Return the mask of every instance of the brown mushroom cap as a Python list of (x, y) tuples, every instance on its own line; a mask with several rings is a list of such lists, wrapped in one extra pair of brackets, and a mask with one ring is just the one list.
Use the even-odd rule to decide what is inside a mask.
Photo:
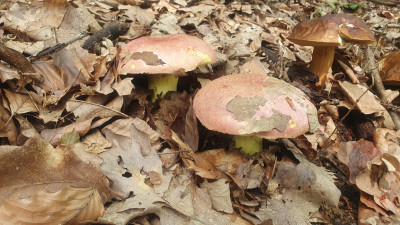
[(287, 38), (294, 43), (305, 46), (337, 46), (342, 44), (342, 38), (344, 42), (347, 42), (365, 44), (371, 43), (375, 41), (374, 35), (366, 24), (362, 20), (355, 16), (346, 14), (335, 14), (324, 16), (318, 19), (306, 20), (301, 22), (294, 27), (291, 33)]
[(319, 127), (316, 108), (307, 98), (303, 92), (291, 85), (281, 80), (261, 74), (235, 74), (225, 76), (212, 81), (198, 91), (193, 102), (193, 106), (196, 116), (205, 127), (212, 130), (233, 135), (256, 136), (270, 139), (296, 137), (310, 130), (313, 131)]
[(118, 70), (119, 74), (125, 74), (130, 73), (139, 74), (143, 73), (152, 74), (171, 74), (178, 75), (182, 74), (182, 71), (190, 71), (195, 69), (199, 66), (214, 62), (216, 59), (215, 51), (204, 41), (196, 37), (184, 34), (172, 34), (174, 35), (169, 35), (157, 37), (147, 36), (136, 39), (128, 43), (121, 51), (119, 55), (119, 61)]

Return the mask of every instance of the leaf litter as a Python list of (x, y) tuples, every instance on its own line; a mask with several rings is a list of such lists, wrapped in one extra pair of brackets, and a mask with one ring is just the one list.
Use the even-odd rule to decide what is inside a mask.
[[(350, 13), (362, 18), (380, 38), (374, 54), (382, 74), (386, 75), (390, 69), (381, 65), (398, 50), (398, 34), (396, 27), (399, 14), (395, 4), (384, 6), (367, 1), (363, 3), (350, 3), (303, 1), (292, 2), (238, 1), (174, 1), (168, 0), (146, 1), (106, 1), (102, 0), (80, 1), (21, 1), (1, 1), (0, 34), (3, 45), (31, 58), (47, 48), (60, 44), (62, 48), (31, 60), (34, 69), (41, 79), (33, 79), (12, 63), (1, 63), (0, 72), (1, 87), (0, 100), (0, 224), (60, 223), (73, 224), (97, 222), (111, 224), (330, 224), (388, 224), (400, 221), (400, 210), (398, 205), (400, 160), (398, 122), (392, 114), (399, 111), (396, 86), (387, 86), (383, 92), (372, 90), (369, 85), (380, 82), (369, 78), (365, 47), (344, 46), (338, 47), (330, 84), (323, 90), (316, 87), (312, 75), (308, 75), (306, 67), (311, 60), (311, 48), (295, 45), (285, 38), (299, 21), (333, 13)], [(207, 130), (197, 121), (191, 107), (192, 99), (197, 89), (217, 77), (238, 72), (263, 74), (290, 81), (308, 95), (318, 109), (319, 128), (296, 139), (264, 141), (264, 152), (252, 157), (243, 156), (228, 136)], [(152, 103), (149, 99), (151, 92), (143, 91), (147, 81), (143, 77), (117, 74), (118, 50), (131, 40), (142, 36), (185, 33), (202, 38), (217, 52), (217, 62), (188, 73), (179, 83), (177, 93), (168, 93), (165, 99)], [(88, 48), (84, 33), (96, 34), (116, 21), (130, 28), (101, 38)], [(133, 57), (145, 57), (150, 64), (159, 63), (157, 54), (138, 52)], [(259, 108), (252, 105), (244, 111), (251, 114)], [(397, 85), (396, 76), (391, 76), (389, 85)], [(239, 99), (236, 108), (240, 109), (247, 101)]]

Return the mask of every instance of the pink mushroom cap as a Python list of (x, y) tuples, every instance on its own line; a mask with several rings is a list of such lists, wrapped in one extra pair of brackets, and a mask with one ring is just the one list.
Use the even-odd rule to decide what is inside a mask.
[(199, 90), (194, 99), (193, 106), (196, 116), (205, 127), (212, 130), (233, 135), (256, 136), (269, 139), (282, 138), (291, 138), (296, 137), (308, 131), (314, 132), (319, 126), (316, 108), (308, 99), (302, 91), (291, 85), (279, 79), (260, 74), (235, 74), (225, 76), (212, 81)]
[(138, 74), (170, 74), (179, 75), (183, 74), (182, 70), (186, 72), (196, 69), (199, 66), (215, 62), (216, 58), (216, 55), (213, 49), (204, 41), (196, 37), (184, 34), (170, 34), (172, 35), (158, 36), (160, 37), (147, 36), (136, 39), (130, 42), (124, 46), (119, 55), (118, 74), (125, 74), (129, 73)]

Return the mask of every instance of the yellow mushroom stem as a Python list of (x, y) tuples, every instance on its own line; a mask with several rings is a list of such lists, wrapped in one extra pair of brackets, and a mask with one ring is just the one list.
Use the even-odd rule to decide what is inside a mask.
[(233, 139), (235, 142), (235, 146), (236, 148), (240, 148), (242, 152), (248, 155), (252, 155), (254, 154), (262, 151), (262, 138), (255, 136), (234, 136)]
[(152, 98), (152, 102), (156, 102), (155, 101), (160, 94), (160, 99), (163, 99), (165, 95), (168, 91), (177, 91), (177, 89), (178, 77), (175, 76), (171, 74), (172, 75), (150, 75), (148, 82), (148, 89), (153, 89), (154, 93)]
[(315, 74), (319, 77), (319, 81), (316, 85), (324, 87), (327, 80), (327, 76), (331, 67), (333, 63), (335, 48), (335, 46), (315, 46), (313, 52), (311, 65), (310, 66), (309, 71)]

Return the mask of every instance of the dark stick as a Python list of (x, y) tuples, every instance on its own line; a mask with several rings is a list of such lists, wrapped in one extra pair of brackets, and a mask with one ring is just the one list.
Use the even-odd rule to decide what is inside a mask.
[(129, 29), (129, 24), (127, 23), (114, 22), (109, 25), (105, 27), (93, 35), (88, 39), (85, 41), (82, 47), (88, 50), (92, 49), (93, 47), (96, 43), (100, 43), (103, 39), (103, 38), (107, 38), (111, 40), (113, 40), (117, 38), (121, 35), (126, 33)]
[(40, 52), (35, 56), (31, 59), (34, 60), (35, 60), (47, 55), (49, 55), (60, 50), (70, 44), (74, 42), (87, 36), (89, 34), (86, 32), (83, 33), (69, 40), (64, 43), (59, 43), (52, 47), (45, 49)]

